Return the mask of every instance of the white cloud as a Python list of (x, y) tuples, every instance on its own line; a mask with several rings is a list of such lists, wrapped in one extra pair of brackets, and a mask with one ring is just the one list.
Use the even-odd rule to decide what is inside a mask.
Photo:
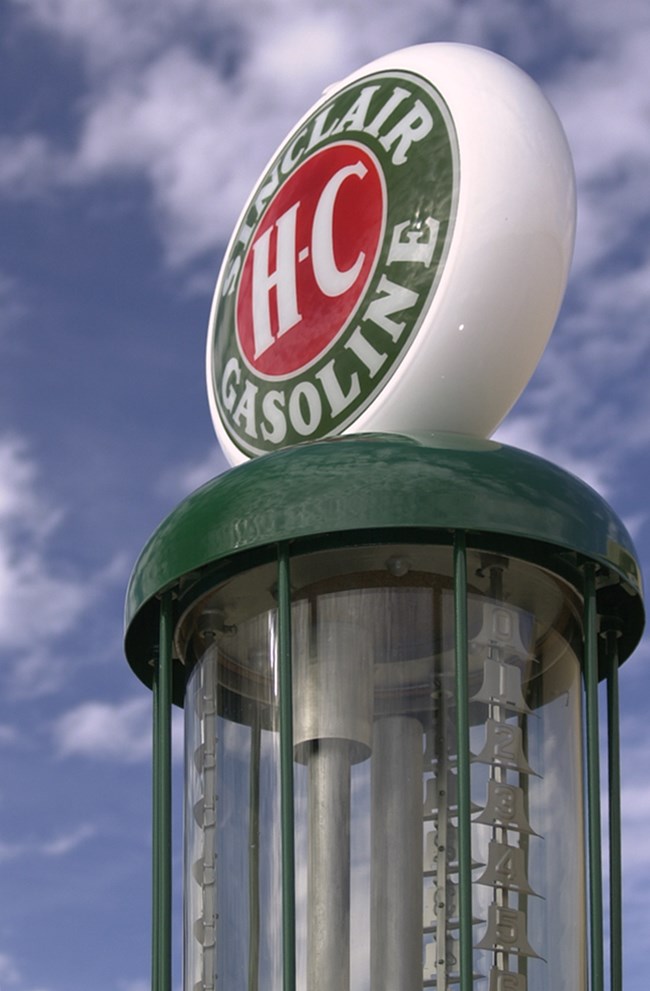
[(38, 857), (56, 858), (67, 855), (96, 834), (95, 826), (86, 823), (78, 826), (68, 832), (59, 834), (47, 839), (40, 839), (27, 838), (17, 842), (9, 842), (0, 840), (0, 861), (11, 861), (25, 857), (33, 858)]
[(23, 14), (35, 25), (68, 44), (76, 46), (85, 59), (100, 70), (128, 59), (145, 56), (158, 41), (172, 31), (179, 15), (191, 13), (190, 8), (200, 6), (192, 0), (169, 0), (154, 7), (145, 0), (44, 0), (13, 0), (19, 3)]
[(0, 337), (10, 329), (14, 327), (17, 323), (27, 312), (27, 307), (24, 295), (14, 278), (0, 271)]
[(41, 845), (41, 850), (44, 856), (51, 857), (57, 857), (64, 856), (95, 835), (96, 832), (95, 827), (89, 824), (83, 824), (67, 833), (59, 835)]
[(47, 542), (62, 520), (62, 513), (40, 493), (38, 468), (22, 439), (12, 436), (0, 437), (0, 647), (12, 660), (5, 664), (5, 683), (13, 694), (41, 694), (58, 686), (63, 675), (64, 662), (54, 654), (54, 642), (72, 630), (105, 588), (124, 574), (125, 565), (120, 557), (110, 562), (104, 571), (89, 577), (78, 574), (71, 567), (52, 560)]
[(149, 759), (151, 751), (151, 701), (146, 697), (138, 697), (121, 703), (87, 702), (80, 704), (59, 718), (54, 727), (55, 742), (61, 756), (68, 757), (72, 755), (117, 760), (129, 763)]
[[(78, 756), (95, 759), (102, 759), (126, 763), (135, 763), (150, 759), (151, 753), (152, 719), (152, 701), (148, 694), (116, 703), (93, 701), (84, 702), (68, 711), (57, 720), (53, 729), (55, 746), (61, 757)], [(180, 710), (174, 709), (172, 715), (172, 748), (174, 759), (179, 760), (182, 754), (183, 718)]]
[(18, 739), (18, 733), (15, 727), (5, 723), (0, 724), (0, 746), (5, 745), (13, 745)]
[(305, 111), (304, 94), (318, 95), (324, 84), (334, 83), (338, 75), (348, 71), (360, 39), (349, 31), (357, 19), (349, 8), (320, 7), (316, 9), (307, 4), (298, 8), (293, 5), (288, 19), (268, 17), (250, 25), (254, 49), (246, 64), (246, 82), (252, 92), (264, 93), (267, 101), (296, 107), (299, 113)]
[(144, 979), (132, 980), (120, 981), (118, 985), (118, 991), (150, 991), (151, 986), (149, 981)]
[(28, 649), (43, 641), (43, 634), (57, 636), (70, 628), (88, 603), (88, 591), (84, 583), (72, 577), (54, 574), (47, 561), (45, 545), (46, 539), (60, 520), (59, 512), (44, 501), (37, 492), (37, 468), (29, 458), (25, 446), (17, 438), (0, 439), (0, 586), (0, 647)]
[(16, 991), (49, 991), (49, 989), (43, 986), (35, 987), (24, 982), (23, 976), (14, 958), (9, 954), (0, 951), (0, 989), (10, 988)]
[(0, 139), (0, 189), (14, 197), (30, 196), (44, 187), (48, 187), (60, 171), (59, 163), (63, 159), (41, 134), (28, 134), (14, 139), (6, 138)]
[(194, 463), (183, 464), (171, 469), (166, 469), (158, 485), (159, 492), (166, 497), (176, 501), (187, 496), (205, 483), (222, 474), (230, 467), (216, 440), (214, 444), (202, 459)]
[(15, 986), (20, 980), (20, 974), (13, 960), (8, 954), (0, 953), (0, 981), (1, 985)]
[(236, 105), (211, 67), (180, 47), (172, 48), (138, 74), (120, 76), (88, 113), (76, 153), (70, 163), (66, 181), (88, 182), (123, 171), (147, 176), (153, 196), (153, 214), (162, 234), (170, 261), (178, 264), (213, 247), (233, 224), (246, 191), (231, 161), (245, 159), (250, 133), (243, 118), (235, 127)]
[(59, 514), (44, 504), (37, 494), (37, 469), (35, 463), (29, 459), (25, 443), (20, 438), (13, 436), (5, 436), (0, 439), (0, 525), (16, 524), (27, 528), (36, 537), (41, 538), (48, 535), (60, 519)]
[(611, 33), (588, 58), (572, 62), (552, 84), (551, 93), (568, 135), (575, 163), (580, 193), (580, 213), (575, 266), (577, 272), (597, 263), (625, 239), (642, 212), (648, 213), (647, 198), (638, 197), (646, 181), (650, 152), (650, 95), (650, 68), (647, 57), (650, 40), (650, 18), (646, 15), (645, 21), (634, 28), (627, 17), (623, 20), (624, 32), (612, 25)]

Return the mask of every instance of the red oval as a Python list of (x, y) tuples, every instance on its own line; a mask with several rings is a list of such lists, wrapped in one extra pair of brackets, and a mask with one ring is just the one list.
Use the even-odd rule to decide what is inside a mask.
[[(254, 371), (269, 377), (284, 377), (303, 369), (325, 351), (346, 325), (366, 288), (381, 246), (385, 217), (385, 185), (376, 159), (367, 149), (353, 143), (337, 143), (312, 154), (284, 183), (267, 208), (247, 251), (239, 287), (236, 311), (238, 339), (243, 356)], [(315, 217), (323, 237), (313, 237)]]

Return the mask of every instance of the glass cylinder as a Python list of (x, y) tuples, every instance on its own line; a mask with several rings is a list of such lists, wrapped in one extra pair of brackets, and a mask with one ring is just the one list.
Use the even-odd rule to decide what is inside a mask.
[[(317, 551), (291, 559), (291, 649), (293, 709), (296, 988), (300, 991), (417, 991), (459, 987), (458, 719), (455, 685), (454, 573), (450, 547), (396, 544)], [(473, 987), (485, 991), (580, 991), (586, 987), (584, 827), (582, 789), (581, 602), (572, 584), (531, 563), (479, 550), (467, 551), (467, 658), (470, 759)], [(270, 563), (238, 575), (203, 596), (188, 609), (177, 627), (177, 647), (189, 670), (186, 697), (185, 991), (279, 991), (282, 987), (282, 869), (277, 568)]]

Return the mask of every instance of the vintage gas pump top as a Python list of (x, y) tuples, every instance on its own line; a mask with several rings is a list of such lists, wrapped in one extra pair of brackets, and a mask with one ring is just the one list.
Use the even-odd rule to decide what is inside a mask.
[[(378, 531), (401, 533), (421, 529), (434, 536), (462, 529), (513, 552), (523, 544), (535, 547), (537, 556), (565, 554), (565, 566), (575, 566), (580, 555), (603, 568), (601, 612), (626, 615), (620, 645), (622, 658), (633, 650), (644, 628), (641, 576), (632, 540), (616, 514), (596, 492), (580, 480), (537, 456), (495, 442), (450, 435), (401, 436), (372, 434), (308, 444), (259, 459), (208, 482), (180, 504), (151, 537), (133, 570), (126, 602), (126, 654), (139, 677), (150, 684), (152, 670), (148, 663), (158, 636), (158, 595), (171, 587), (181, 599), (219, 562), (241, 569), (244, 554), (276, 554), (277, 543), (326, 536), (342, 544), (349, 533), (356, 540), (372, 539)], [(181, 702), (184, 677), (179, 677), (177, 701)]]

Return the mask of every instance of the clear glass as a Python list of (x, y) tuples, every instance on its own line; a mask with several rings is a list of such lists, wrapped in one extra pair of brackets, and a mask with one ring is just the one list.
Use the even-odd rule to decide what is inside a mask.
[[(454, 683), (453, 565), (450, 548), (386, 545), (318, 552), (291, 561), (297, 984), (298, 991), (412, 991), (458, 987), (457, 722)], [(582, 991), (587, 987), (581, 745), (580, 604), (572, 588), (543, 569), (518, 560), (473, 551), (468, 553), (469, 702), (474, 988), (483, 991)], [(185, 991), (281, 989), (281, 886), (275, 568), (265, 567), (238, 577), (201, 600), (180, 623), (179, 648), (195, 666), (188, 684)], [(214, 840), (205, 797), (215, 793)]]
[[(281, 988), (281, 916), (278, 897), (281, 889), (280, 790), (277, 720), (278, 715), (276, 646), (277, 614), (270, 595), (267, 609), (256, 602), (252, 615), (240, 607), (238, 596), (247, 592), (236, 580), (199, 613), (187, 650), (198, 650), (201, 658), (188, 679), (185, 703), (185, 781), (184, 988), (190, 991), (209, 991), (216, 988), (273, 990)], [(270, 576), (261, 570), (256, 577), (266, 580)]]

